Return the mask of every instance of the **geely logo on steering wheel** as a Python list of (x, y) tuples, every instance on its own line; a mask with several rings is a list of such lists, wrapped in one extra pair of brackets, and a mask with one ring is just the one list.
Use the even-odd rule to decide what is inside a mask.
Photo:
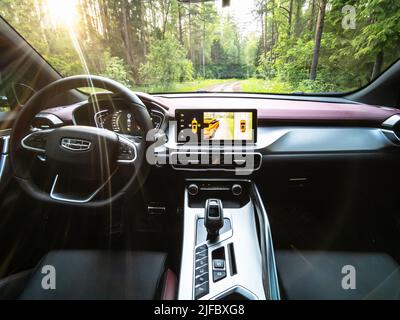
[(61, 147), (67, 150), (76, 151), (85, 151), (90, 149), (91, 143), (90, 141), (81, 139), (71, 138), (62, 138), (61, 143)]

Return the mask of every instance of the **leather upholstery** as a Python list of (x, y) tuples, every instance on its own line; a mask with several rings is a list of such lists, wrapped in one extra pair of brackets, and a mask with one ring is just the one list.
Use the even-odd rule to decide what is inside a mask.
[[(45, 256), (27, 280), (22, 292), (19, 296), (15, 294), (18, 289), (14, 290), (13, 295), (1, 298), (38, 299), (112, 299), (133, 299), (146, 300), (159, 299), (165, 297), (174, 300), (176, 292), (176, 286), (171, 279), (175, 275), (169, 270), (170, 274), (166, 276), (166, 254), (153, 252), (119, 252), (97, 251), (54, 251)], [(45, 290), (42, 286), (42, 281), (46, 274), (42, 272), (42, 268), (47, 265), (54, 266), (56, 273), (56, 290), (49, 289)], [(15, 281), (3, 280), (9, 288), (13, 287)], [(165, 284), (169, 284), (169, 288), (164, 288)]]
[(161, 299), (162, 300), (173, 300), (176, 298), (177, 278), (173, 271), (169, 269), (167, 269), (164, 274), (164, 278), (162, 286)]
[[(316, 251), (277, 251), (275, 255), (278, 274), (283, 296), (289, 299), (337, 299), (400, 299), (400, 269), (398, 263), (388, 255), (384, 253), (362, 252), (338, 252)], [(342, 280), (349, 272), (342, 273), (342, 268), (347, 265), (354, 266), (355, 274), (355, 289), (349, 289), (345, 290), (342, 286)]]
[(32, 274), (32, 270), (29, 270), (21, 272), (12, 275), (6, 278), (0, 280), (0, 300), (14, 300), (18, 298), (20, 294), (23, 290)]

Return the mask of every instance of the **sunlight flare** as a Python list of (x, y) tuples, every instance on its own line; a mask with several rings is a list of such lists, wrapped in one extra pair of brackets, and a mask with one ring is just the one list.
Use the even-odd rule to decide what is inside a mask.
[(62, 26), (70, 28), (73, 26), (77, 19), (78, 14), (77, 11), (77, 0), (46, 0), (44, 5), (48, 12), (51, 24), (54, 26)]

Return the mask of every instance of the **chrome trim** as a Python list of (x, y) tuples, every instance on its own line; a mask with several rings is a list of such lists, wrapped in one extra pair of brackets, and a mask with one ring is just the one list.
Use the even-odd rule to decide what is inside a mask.
[(394, 115), (385, 120), (382, 124), (382, 126), (386, 127), (390, 127), (391, 128), (397, 124), (400, 120), (400, 115), (396, 114), (397, 115)]
[(7, 161), (8, 155), (9, 140), (10, 136), (8, 135), (6, 136), (4, 136), (0, 137), (3, 141), (3, 146), (0, 155), (0, 183), (1, 183), (5, 169)]
[(92, 143), (91, 141), (78, 138), (71, 138), (67, 137), (61, 139), (61, 144), (60, 142), (61, 147), (67, 150), (79, 152), (84, 151), (86, 151), (90, 149)]
[(274, 251), (272, 239), (270, 226), (267, 214), (264, 205), (257, 187), (253, 181), (251, 187), (250, 197), (255, 199), (254, 204), (258, 215), (260, 226), (261, 238), (260, 236), (261, 246), (261, 250), (263, 257), (263, 277), (264, 287), (268, 296), (270, 300), (280, 300), (280, 292), (277, 272)]
[(391, 143), (397, 146), (399, 146), (400, 142), (400, 138), (397, 133), (393, 130), (394, 126), (398, 124), (400, 121), (400, 115), (397, 115), (397, 114), (390, 117), (383, 122), (381, 131), (387, 139), (389, 139)]
[(4, 154), (7, 154), (9, 149), (9, 144), (10, 136), (8, 135), (2, 137), (3, 141), (3, 145), (2, 152), (0, 153)]
[(59, 175), (58, 174), (56, 175), (50, 192), (50, 196), (52, 199), (62, 201), (76, 203), (86, 203), (93, 199), (98, 193), (111, 179), (117, 170), (114, 170), (114, 171), (103, 184), (92, 193), (89, 197), (82, 199), (78, 199), (68, 198), (62, 195), (55, 192), (55, 190)]
[(38, 154), (37, 156), (36, 154), (37, 159), (43, 162), (46, 162), (46, 160), (47, 162), (46, 157), (43, 156)]
[(229, 295), (229, 294), (236, 293), (243, 295), (246, 299), (251, 300), (257, 300), (257, 296), (253, 293), (250, 291), (240, 286), (236, 286), (230, 289), (229, 289), (214, 297), (213, 296), (213, 300), (217, 300), (225, 297)]
[(391, 144), (398, 147), (400, 143), (400, 137), (398, 137), (396, 133), (392, 130), (388, 129), (381, 129), (381, 133), (389, 140)]
[[(148, 206), (147, 209), (149, 215), (164, 215), (166, 211), (166, 207), (164, 206)], [(153, 210), (160, 211), (156, 213)]]
[(8, 156), (7, 154), (3, 154), (2, 156), (1, 154), (0, 161), (0, 183), (1, 183), (5, 168), (6, 164), (6, 163)]
[(31, 133), (24, 137), (21, 141), (21, 146), (26, 149), (32, 151), (41, 153), (45, 153), (45, 149), (35, 148), (36, 147), (31, 147), (25, 144), (25, 140), (29, 138), (31, 136), (39, 132), (43, 133), (44, 132), (50, 132), (54, 130), (52, 129), (48, 129), (44, 130), (38, 130)]
[(101, 110), (95, 113), (93, 117), (94, 117), (94, 121), (97, 128), (104, 128), (104, 126), (99, 124), (98, 121), (98, 116), (103, 113), (108, 113), (111, 111), (108, 109), (103, 109), (105, 110)]

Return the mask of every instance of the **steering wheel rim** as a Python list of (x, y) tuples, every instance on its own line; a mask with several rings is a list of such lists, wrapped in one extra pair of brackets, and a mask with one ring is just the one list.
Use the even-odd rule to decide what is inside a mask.
[[(151, 118), (146, 107), (140, 99), (130, 90), (121, 84), (113, 80), (100, 76), (82, 75), (63, 78), (51, 83), (40, 90), (31, 97), (19, 113), (17, 118), (14, 122), (10, 136), (10, 145), (9, 156), (13, 176), (18, 182), (22, 189), (34, 198), (41, 201), (91, 208), (103, 207), (112, 203), (121, 197), (133, 184), (146, 164), (145, 157), (146, 141), (145, 136), (147, 132), (153, 128)], [(138, 123), (142, 128), (143, 135), (141, 144), (136, 145), (136, 158), (132, 175), (129, 179), (125, 186), (115, 193), (104, 199), (84, 201), (73, 201), (53, 198), (51, 194), (41, 189), (33, 182), (27, 162), (37, 155), (28, 151), (22, 147), (21, 141), (28, 136), (31, 128), (30, 125), (36, 114), (46, 108), (46, 101), (52, 97), (70, 90), (83, 87), (94, 87), (103, 89), (118, 94), (122, 98), (132, 111)], [(104, 187), (107, 182), (100, 187)]]

